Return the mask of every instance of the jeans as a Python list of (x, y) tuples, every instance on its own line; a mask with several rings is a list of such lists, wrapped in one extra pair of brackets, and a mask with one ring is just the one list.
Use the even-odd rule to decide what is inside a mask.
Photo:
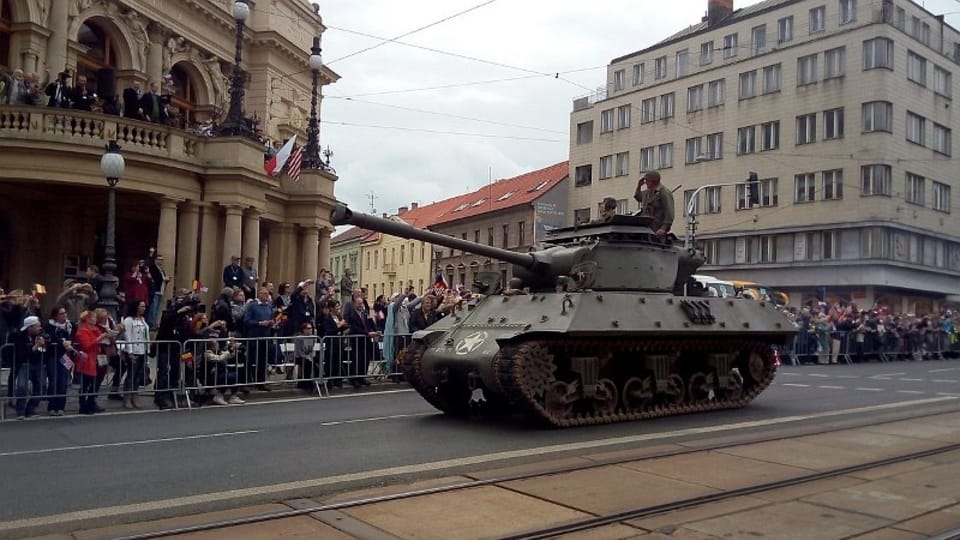
[(180, 387), (181, 360), (179, 347), (176, 347), (170, 344), (163, 343), (157, 345), (157, 366), (156, 379), (154, 383), (155, 392), (154, 396), (154, 400), (157, 405), (173, 404), (174, 396), (173, 391)]
[(150, 328), (157, 328), (159, 322), (159, 318), (162, 311), (163, 303), (163, 295), (159, 292), (155, 292), (151, 303), (150, 304), (147, 318), (147, 322)]
[(127, 377), (124, 381), (124, 393), (136, 393), (143, 383), (144, 379), (145, 355), (132, 355), (127, 355), (129, 362)]
[[(18, 416), (28, 415), (32, 415), (40, 402), (39, 396), (44, 395), (44, 368), (43, 364), (34, 364), (22, 363), (16, 366), (15, 389), (16, 402), (15, 406)], [(30, 398), (29, 401), (26, 399), (29, 394)], [(30, 392), (30, 386), (32, 386), (32, 392)]]
[(81, 384), (79, 402), (79, 410), (81, 414), (95, 414), (97, 407), (96, 401), (97, 381), (98, 377), (94, 375), (81, 374), (80, 378)]
[(61, 362), (59, 358), (48, 358), (46, 362), (47, 392), (49, 393), (47, 411), (64, 411), (66, 404), (66, 396), (71, 377), (70, 373)]

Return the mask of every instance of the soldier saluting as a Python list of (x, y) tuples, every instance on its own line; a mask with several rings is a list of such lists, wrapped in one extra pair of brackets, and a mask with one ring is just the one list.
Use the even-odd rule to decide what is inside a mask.
[[(671, 228), (674, 217), (674, 202), (672, 193), (662, 185), (660, 173), (656, 171), (646, 171), (638, 183), (634, 197), (640, 204), (640, 215), (651, 217), (653, 221), (651, 226), (657, 237), (664, 238)], [(641, 190), (642, 185), (646, 185), (647, 190)]]

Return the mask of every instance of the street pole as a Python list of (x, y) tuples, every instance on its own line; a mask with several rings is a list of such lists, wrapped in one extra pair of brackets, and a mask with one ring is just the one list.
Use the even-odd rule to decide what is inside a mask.
[(243, 117), (243, 104), (245, 91), (246, 73), (241, 67), (242, 57), (243, 35), (246, 21), (249, 15), (250, 8), (245, 0), (234, 0), (232, 12), (236, 23), (235, 58), (231, 79), (230, 98), (231, 99), (227, 117), (218, 131), (220, 135), (229, 136), (251, 136), (252, 132)]
[(98, 307), (104, 308), (116, 321), (119, 316), (118, 303), (116, 299), (119, 279), (116, 275), (116, 249), (115, 245), (116, 227), (116, 187), (125, 170), (125, 165), (120, 147), (115, 140), (111, 140), (101, 160), (101, 169), (107, 180), (108, 186), (108, 207), (102, 281), (102, 285), (99, 295)]
[(307, 141), (302, 162), (302, 167), (308, 169), (324, 169), (324, 164), (320, 156), (319, 141), (319, 130), (317, 110), (319, 74), (323, 66), (322, 61), (320, 42), (320, 36), (313, 37), (313, 44), (309, 64), (312, 74), (311, 110), (307, 132)]

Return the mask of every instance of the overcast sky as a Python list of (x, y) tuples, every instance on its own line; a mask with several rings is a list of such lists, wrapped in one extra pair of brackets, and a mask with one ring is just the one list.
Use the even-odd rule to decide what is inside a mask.
[[(562, 0), (317, 0), (327, 29), (322, 40), (324, 61), (343, 78), (326, 88), (322, 111), (321, 144), (334, 150), (332, 162), (340, 178), (335, 188), (338, 199), (368, 212), (372, 192), (377, 212), (395, 213), (398, 207), (414, 201), (427, 204), (483, 186), (488, 180), (514, 176), (567, 159), (571, 101), (605, 84), (605, 65), (615, 57), (642, 49), (700, 20), (708, 0), (603, 0), (598, 2)], [(505, 65), (496, 66), (390, 42), (367, 52), (352, 54), (382, 42), (353, 32), (391, 38), (476, 6), (481, 7), (398, 40)], [(935, 13), (960, 12), (960, 0), (926, 0), (925, 7)], [(753, 4), (760, 0), (735, 0), (735, 8)], [(954, 26), (960, 25), (960, 13), (946, 16)], [(504, 79), (513, 80), (483, 84), (466, 84)]]

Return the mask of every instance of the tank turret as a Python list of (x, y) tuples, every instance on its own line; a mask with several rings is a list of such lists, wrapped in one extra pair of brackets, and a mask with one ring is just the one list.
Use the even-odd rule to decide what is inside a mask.
[(350, 210), (339, 204), (330, 216), (333, 225), (347, 224), (486, 256), (513, 264), (515, 280), (509, 287), (489, 286), (478, 302), (451, 311), (428, 328), (415, 332), (400, 361), (406, 381), (434, 406), (452, 415), (522, 413), (561, 427), (634, 420), (745, 406), (772, 382), (777, 366), (775, 347), (784, 345), (796, 332), (792, 323), (772, 304), (739, 298), (711, 298), (692, 294), (686, 285), (704, 259), (698, 251), (655, 236), (649, 219), (641, 216), (615, 216), (609, 221), (556, 229), (546, 235), (539, 250), (521, 253), (451, 237)]
[(651, 219), (641, 216), (617, 215), (610, 222), (588, 224), (549, 231), (543, 241), (543, 249), (527, 253), (521, 253), (461, 239), (413, 227), (404, 223), (353, 211), (343, 205), (337, 205), (330, 216), (333, 225), (349, 224), (399, 237), (419, 240), (508, 262), (514, 265), (513, 275), (522, 279), (522, 286), (534, 291), (553, 290), (558, 279), (566, 276), (575, 288), (597, 290), (630, 290), (654, 292), (679, 292), (705, 260), (694, 248), (685, 248), (656, 237), (650, 227)]

